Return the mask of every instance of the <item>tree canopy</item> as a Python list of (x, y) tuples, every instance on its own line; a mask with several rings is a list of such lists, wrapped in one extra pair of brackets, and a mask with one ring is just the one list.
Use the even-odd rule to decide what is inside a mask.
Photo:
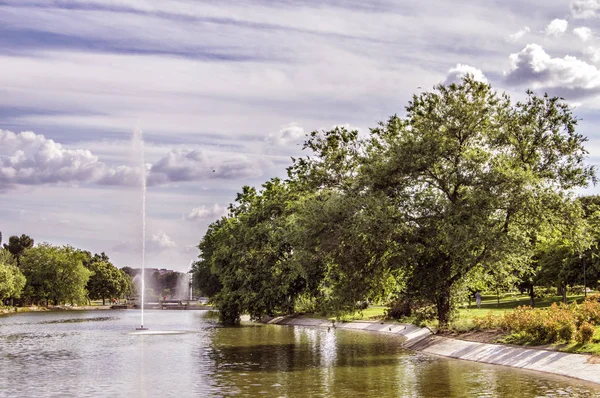
[(21, 269), (27, 280), (24, 293), (33, 302), (51, 301), (56, 305), (63, 302), (82, 303), (86, 301), (86, 285), (91, 273), (83, 264), (85, 257), (82, 253), (69, 246), (58, 247), (43, 243), (25, 251), (21, 260)]

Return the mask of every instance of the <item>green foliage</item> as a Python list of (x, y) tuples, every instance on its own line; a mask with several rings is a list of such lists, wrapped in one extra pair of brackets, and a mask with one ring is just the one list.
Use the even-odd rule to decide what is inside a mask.
[(398, 266), (409, 270), (406, 294), (435, 299), (440, 325), (446, 325), (453, 310), (451, 296), (469, 275), (475, 272), (496, 276), (493, 280), (502, 280), (526, 268), (532, 248), (531, 237), (569, 201), (564, 192), (574, 187), (585, 185), (593, 176), (593, 170), (583, 164), (585, 138), (575, 132), (576, 121), (567, 106), (556, 98), (542, 97), (529, 93), (526, 101), (512, 105), (507, 95), (498, 96), (489, 85), (466, 78), (460, 85), (436, 86), (435, 91), (414, 96), (403, 120), (395, 116), (373, 131), (374, 148), (365, 162), (364, 172), (371, 184), (371, 189), (384, 192), (400, 210), (402, 218), (399, 224), (405, 226), (404, 237), (405, 252)]
[[(295, 299), (305, 286), (305, 281), (298, 263), (294, 260), (292, 247), (288, 238), (291, 223), (290, 208), (294, 199), (294, 195), (287, 185), (277, 178), (264, 184), (262, 193), (247, 187), (239, 194), (235, 205), (231, 207), (231, 215), (212, 224), (199, 246), (202, 252), (200, 261), (196, 263), (194, 279), (201, 289), (213, 293), (212, 300), (221, 312), (222, 321), (227, 324), (238, 324), (241, 312), (248, 312), (253, 319), (259, 319), (265, 315), (272, 316), (278, 313), (292, 313)], [(214, 280), (211, 275), (218, 276), (218, 283), (212, 287), (207, 284)]]
[(16, 265), (12, 254), (5, 249), (0, 249), (0, 305), (2, 305), (3, 301), (8, 298), (19, 298), (22, 291), (25, 285), (25, 278), (19, 269)]
[(106, 255), (103, 252), (102, 255), (95, 255), (91, 260), (88, 266), (89, 271), (91, 271), (91, 275), (87, 283), (87, 290), (90, 299), (102, 299), (104, 306), (106, 298), (119, 298), (126, 295), (131, 294), (132, 286), (131, 277), (121, 270), (117, 268), (111, 263)]
[(85, 257), (80, 252), (69, 246), (57, 247), (44, 243), (25, 251), (21, 259), (21, 269), (27, 280), (24, 292), (25, 297), (31, 301), (36, 302), (52, 300), (55, 305), (64, 302), (81, 303), (85, 302), (87, 293), (86, 286), (91, 273), (83, 264)]

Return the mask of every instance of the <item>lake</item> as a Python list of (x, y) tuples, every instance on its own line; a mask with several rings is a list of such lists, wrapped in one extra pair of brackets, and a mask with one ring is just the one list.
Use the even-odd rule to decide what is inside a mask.
[(265, 396), (270, 397), (490, 397), (600, 397), (600, 386), (547, 374), (456, 360), (403, 350), (399, 337), (366, 332), (250, 324), (232, 328), (219, 327), (214, 313), (206, 311), (145, 311), (145, 325), (152, 331), (186, 331), (181, 334), (149, 335), (131, 335), (140, 322), (138, 310), (86, 311), (23, 313), (0, 317), (0, 397), (179, 397)]

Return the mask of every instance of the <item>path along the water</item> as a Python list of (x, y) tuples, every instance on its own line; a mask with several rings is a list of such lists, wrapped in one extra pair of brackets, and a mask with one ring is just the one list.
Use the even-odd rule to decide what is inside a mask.
[[(404, 344), (407, 348), (441, 356), (492, 364), (508, 366), (544, 372), (575, 378), (600, 384), (600, 363), (596, 363), (592, 355), (573, 354), (547, 350), (515, 347), (503, 345), (474, 342), (455, 339), (433, 335), (428, 328), (420, 328), (410, 324), (384, 323), (373, 321), (354, 321), (345, 323), (335, 323), (335, 328), (350, 330), (360, 330), (384, 333), (397, 335), (405, 339)], [(272, 319), (269, 323), (282, 325), (305, 326), (329, 328), (333, 327), (332, 322), (318, 319), (279, 317)]]

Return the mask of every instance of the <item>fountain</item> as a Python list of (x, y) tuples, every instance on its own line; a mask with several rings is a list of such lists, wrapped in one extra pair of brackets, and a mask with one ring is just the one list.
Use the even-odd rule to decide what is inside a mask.
[(134, 129), (133, 136), (133, 145), (135, 154), (138, 158), (140, 170), (141, 200), (141, 225), (142, 229), (141, 234), (141, 326), (135, 329), (140, 331), (147, 330), (144, 326), (144, 313), (145, 291), (145, 254), (146, 220), (146, 169), (144, 151), (143, 133), (139, 125)]

